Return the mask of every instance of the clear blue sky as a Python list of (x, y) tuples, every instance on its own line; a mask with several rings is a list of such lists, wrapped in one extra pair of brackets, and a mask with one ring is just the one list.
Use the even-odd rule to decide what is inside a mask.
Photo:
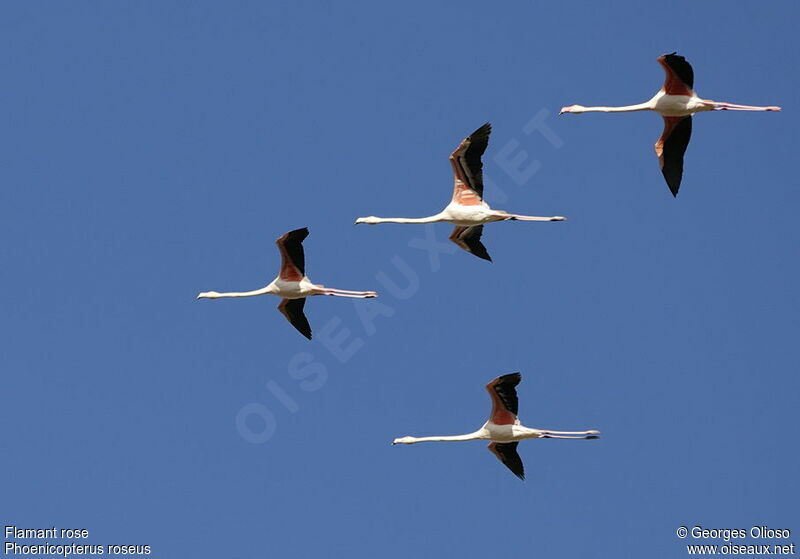
[[(798, 4), (697, 2), (664, 7), (640, 3), (448, 2), (444, 3), (196, 2), (6, 2), (0, 9), (0, 315), (2, 394), (0, 406), (0, 523), (22, 526), (88, 528), (92, 543), (149, 544), (155, 557), (494, 557), (684, 557), (678, 525), (739, 528), (759, 524), (798, 530), (798, 426), (800, 188), (796, 177)], [(458, 141), (487, 120), (495, 126), (485, 162), (489, 203), (519, 213), (568, 216), (566, 223), (502, 223), (485, 227), (493, 265), (461, 252), (429, 254), (417, 247), (427, 232), (444, 242), (450, 226), (352, 226), (358, 215), (430, 215), (445, 206), (453, 184), (447, 157)], [(562, 104), (634, 104), (650, 98), (664, 81), (656, 56), (677, 50), (693, 64), (700, 96), (739, 103), (782, 105), (783, 113), (717, 113), (697, 115), (681, 192), (674, 200), (659, 172), (652, 145), (662, 131), (661, 118), (654, 114), (556, 116)], [(390, 447), (394, 436), (463, 433), (481, 426), (488, 413), (487, 380), (521, 370), (520, 415), (525, 424), (554, 429), (601, 429), (601, 441), (526, 441), (519, 445), (529, 479), (518, 481), (479, 442)], [(315, 297), (305, 307), (317, 337), (308, 343), (276, 312), (277, 298), (196, 302), (197, 291), (261, 288), (278, 272), (277, 236), (308, 225), (307, 272), (313, 281), (347, 289), (377, 289), (383, 296), (374, 303)], [(553, 131), (549, 137), (525, 126), (537, 116)], [(324, 327), (346, 340), (323, 342)]]

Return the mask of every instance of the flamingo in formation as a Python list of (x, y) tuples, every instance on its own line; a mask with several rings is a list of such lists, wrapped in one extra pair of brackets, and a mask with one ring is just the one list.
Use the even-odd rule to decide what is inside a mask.
[(662, 173), (673, 196), (677, 196), (683, 173), (683, 158), (691, 137), (692, 125), (692, 115), (700, 112), (729, 110), (744, 111), (781, 111), (779, 106), (751, 106), (701, 99), (693, 89), (694, 75), (692, 67), (684, 58), (674, 53), (661, 55), (657, 60), (667, 73), (663, 87), (648, 101), (636, 105), (613, 107), (586, 107), (579, 105), (564, 106), (559, 113), (656, 111), (664, 118), (663, 133), (654, 146), (658, 158)]
[(455, 224), (455, 228), (449, 237), (456, 245), (482, 259), (492, 261), (481, 239), (484, 224), (497, 221), (564, 221), (564, 216), (541, 217), (512, 214), (505, 211), (492, 209), (483, 199), (483, 179), (481, 158), (487, 147), (492, 124), (486, 123), (461, 142), (449, 158), (454, 172), (454, 189), (451, 202), (439, 213), (428, 217), (418, 218), (382, 218), (373, 216), (357, 218), (356, 224), (364, 223), (372, 225), (384, 223), (420, 224), (440, 222), (449, 222)]
[(572, 432), (537, 429), (522, 426), (518, 418), (518, 399), (516, 387), (521, 381), (521, 374), (517, 372), (501, 376), (488, 383), (486, 387), (492, 401), (492, 410), (488, 421), (478, 430), (469, 434), (450, 436), (415, 437), (407, 436), (394, 439), (393, 444), (411, 444), (434, 441), (454, 441), (487, 440), (493, 441), (486, 447), (507, 467), (518, 477), (524, 480), (524, 469), (522, 461), (517, 452), (518, 442), (525, 439), (538, 438), (571, 439), (596, 439), (601, 432), (594, 430)]
[(308, 339), (312, 338), (311, 328), (303, 311), (306, 297), (320, 295), (355, 298), (369, 298), (378, 297), (375, 291), (352, 291), (330, 288), (312, 283), (305, 274), (305, 258), (302, 242), (309, 234), (307, 227), (285, 233), (276, 241), (281, 257), (281, 264), (278, 277), (265, 287), (254, 291), (220, 293), (213, 291), (201, 293), (196, 297), (213, 299), (231, 297), (245, 297), (272, 294), (283, 298), (277, 308), (296, 329)]

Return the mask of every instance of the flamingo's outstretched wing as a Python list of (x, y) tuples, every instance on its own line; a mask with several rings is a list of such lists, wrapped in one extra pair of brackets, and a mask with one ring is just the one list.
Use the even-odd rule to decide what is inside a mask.
[(296, 329), (304, 336), (309, 339), (313, 338), (310, 325), (303, 311), (306, 298), (290, 299), (283, 298), (277, 308)]
[(468, 137), (464, 139), (449, 157), (454, 173), (454, 191), (452, 201), (464, 205), (478, 205), (482, 204), (483, 189), (482, 156), (488, 146), (489, 136), (491, 132), (491, 124), (487, 122)]
[(680, 56), (674, 53), (661, 55), (657, 60), (664, 69), (666, 74), (665, 82), (662, 88), (668, 95), (684, 95), (691, 96), (693, 92), (694, 73), (692, 67), (683, 56)]
[(518, 421), (518, 397), (516, 391), (516, 387), (521, 381), (521, 374), (517, 372), (501, 376), (491, 381), (485, 386), (492, 400), (492, 409), (490, 417), (490, 421), (498, 425), (516, 424)]
[(286, 281), (299, 281), (305, 276), (305, 263), (304, 252), (302, 244), (303, 240), (310, 234), (306, 227), (288, 232), (275, 241), (281, 255), (281, 265), (279, 275), (280, 278)]
[(692, 129), (692, 116), (684, 117), (664, 117), (664, 129), (661, 136), (654, 146), (663, 175), (673, 196), (677, 196), (682, 179), (684, 155), (690, 141)]
[(466, 251), (480, 258), (491, 262), (492, 260), (485, 247), (480, 240), (483, 232), (483, 225), (466, 227), (464, 226), (456, 226), (449, 237), (450, 240)]
[(493, 442), (486, 447), (510, 470), (523, 481), (525, 477), (523, 463), (517, 451), (518, 441), (507, 443), (499, 443)]

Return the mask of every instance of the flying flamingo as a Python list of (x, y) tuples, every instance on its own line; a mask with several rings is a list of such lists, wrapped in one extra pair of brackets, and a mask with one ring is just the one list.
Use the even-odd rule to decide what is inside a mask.
[(449, 158), (454, 171), (455, 181), (454, 190), (451, 202), (439, 213), (428, 217), (418, 218), (381, 218), (373, 216), (357, 218), (355, 224), (364, 223), (372, 225), (383, 223), (419, 224), (439, 222), (450, 222), (456, 225), (449, 238), (456, 245), (480, 258), (490, 261), (492, 260), (481, 240), (483, 224), (498, 221), (518, 220), (523, 221), (564, 221), (564, 216), (541, 217), (511, 214), (505, 211), (492, 209), (483, 199), (483, 181), (481, 157), (487, 148), (491, 127), (491, 123), (486, 123), (461, 142)]
[(498, 377), (485, 386), (492, 400), (492, 410), (489, 420), (477, 431), (464, 435), (423, 437), (419, 438), (408, 436), (394, 439), (393, 444), (412, 444), (431, 441), (454, 441), (487, 440), (493, 441), (486, 447), (518, 477), (524, 480), (524, 469), (522, 461), (517, 452), (518, 441), (534, 438), (577, 439), (596, 439), (601, 432), (594, 430), (573, 432), (567, 431), (555, 431), (529, 428), (521, 425), (517, 416), (518, 410), (518, 399), (515, 387), (521, 382), (521, 373), (512, 373)]
[(213, 291), (199, 293), (198, 298), (248, 297), (269, 294), (277, 295), (283, 298), (277, 308), (296, 329), (306, 338), (311, 339), (312, 335), (309, 323), (303, 311), (306, 297), (318, 295), (357, 298), (368, 298), (377, 297), (377, 293), (372, 291), (352, 291), (330, 288), (320, 285), (313, 284), (305, 274), (305, 259), (302, 243), (309, 233), (307, 227), (285, 233), (276, 242), (281, 255), (281, 265), (278, 277), (265, 287), (254, 291), (220, 293)]
[(660, 113), (664, 119), (664, 131), (654, 147), (659, 160), (662, 173), (673, 195), (677, 196), (683, 173), (683, 158), (691, 136), (693, 114), (706, 111), (736, 110), (741, 111), (781, 111), (779, 106), (752, 106), (707, 100), (699, 98), (693, 89), (694, 76), (692, 67), (684, 58), (674, 53), (661, 55), (657, 60), (666, 71), (666, 78), (663, 86), (655, 96), (647, 102), (635, 105), (615, 107), (586, 107), (579, 105), (564, 106), (559, 113), (610, 112), (627, 112), (651, 110)]

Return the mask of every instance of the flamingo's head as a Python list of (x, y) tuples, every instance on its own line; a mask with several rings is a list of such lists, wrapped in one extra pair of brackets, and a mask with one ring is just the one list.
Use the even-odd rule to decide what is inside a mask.
[(204, 298), (209, 298), (214, 299), (219, 297), (221, 295), (217, 292), (213, 291), (208, 291), (210, 292), (202, 292), (198, 294), (197, 299)]
[(361, 217), (357, 219), (356, 218), (355, 224), (365, 223), (368, 224), (378, 224), (380, 219), (374, 216), (369, 216), (367, 217)]
[(412, 444), (414, 441), (413, 437), (408, 436), (404, 437), (397, 438), (393, 440), (392, 445), (401, 444)]
[(570, 105), (572, 106), (568, 106), (562, 107), (562, 108), (559, 113), (559, 114), (570, 113), (579, 113), (584, 112), (585, 107), (580, 105)]

